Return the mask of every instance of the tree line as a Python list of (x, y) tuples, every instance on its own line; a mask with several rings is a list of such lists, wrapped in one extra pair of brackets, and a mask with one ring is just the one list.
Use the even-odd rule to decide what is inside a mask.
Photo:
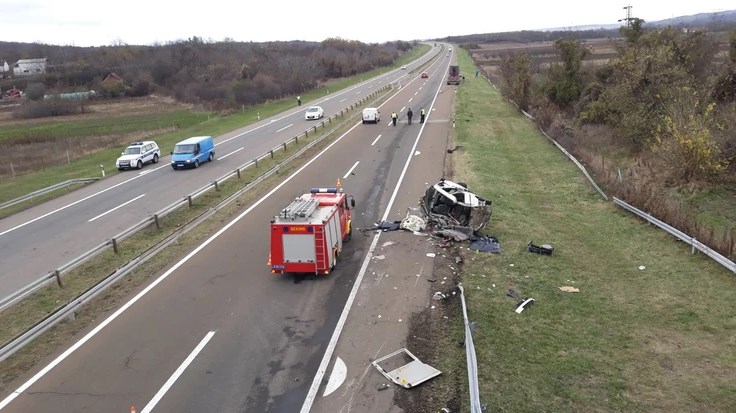
[[(10, 63), (23, 58), (47, 57), (47, 73), (39, 78), (27, 79), (23, 78), (5, 79), (0, 84), (0, 88), (7, 89), (12, 85), (25, 89), (32, 84), (43, 89), (41, 94), (95, 89), (105, 96), (141, 96), (153, 93), (173, 96), (183, 102), (202, 104), (211, 109), (246, 106), (289, 95), (302, 93), (330, 80), (354, 75), (393, 64), (396, 58), (414, 46), (411, 42), (398, 41), (376, 44), (333, 38), (318, 42), (293, 41), (264, 43), (227, 41), (209, 42), (195, 36), (185, 40), (150, 46), (139, 46), (120, 44), (98, 47), (82, 47), (0, 42), (0, 55)], [(113, 71), (125, 80), (121, 85), (105, 88), (101, 83)]]
[[(524, 52), (507, 55), (501, 66), (504, 92), (522, 108), (538, 115), (545, 128), (555, 119), (554, 112), (566, 114), (579, 126), (592, 125), (603, 126), (612, 131), (617, 141), (638, 153), (647, 153), (663, 173), (663, 179), (675, 185), (697, 182), (718, 182), (735, 172), (736, 140), (736, 30), (726, 33), (701, 30), (685, 31), (670, 26), (662, 29), (645, 29), (641, 19), (634, 19), (629, 26), (620, 29), (621, 39), (616, 46), (617, 55), (603, 65), (588, 69), (583, 63), (588, 53), (584, 43), (579, 39), (561, 38), (554, 41), (561, 60), (543, 74), (533, 64), (533, 58)], [(720, 52), (722, 42), (728, 42), (726, 57)]]

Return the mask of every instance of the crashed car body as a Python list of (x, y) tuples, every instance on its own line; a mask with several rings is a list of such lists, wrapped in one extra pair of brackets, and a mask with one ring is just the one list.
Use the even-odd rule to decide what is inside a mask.
[(423, 211), (427, 216), (429, 225), (437, 229), (452, 227), (468, 227), (474, 232), (483, 229), (490, 220), (491, 216), (491, 201), (480, 197), (468, 190), (465, 185), (442, 179), (437, 183), (427, 188), (421, 203)]

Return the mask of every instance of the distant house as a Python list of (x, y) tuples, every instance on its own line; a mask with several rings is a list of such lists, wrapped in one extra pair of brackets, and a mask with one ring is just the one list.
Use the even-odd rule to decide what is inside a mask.
[(46, 73), (46, 64), (47, 58), (40, 58), (36, 59), (26, 59), (18, 60), (13, 66), (13, 73), (16, 77), (37, 75)]
[(101, 86), (104, 91), (113, 92), (122, 92), (124, 89), (124, 81), (122, 77), (115, 72), (111, 72), (101, 83)]

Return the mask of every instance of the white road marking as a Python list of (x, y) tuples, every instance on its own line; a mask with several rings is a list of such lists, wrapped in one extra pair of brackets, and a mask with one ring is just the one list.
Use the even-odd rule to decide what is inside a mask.
[(89, 220), (88, 221), (88, 222), (92, 222), (104, 216), (133, 202), (145, 196), (147, 194), (143, 194), (122, 204), (97, 216)]
[(341, 358), (337, 357), (333, 369), (332, 373), (329, 378), (328, 383), (323, 394), (323, 398), (327, 396), (339, 388), (345, 380), (347, 375), (347, 368), (345, 364)]
[(140, 172), (139, 171), (139, 175), (144, 175), (154, 171), (155, 170), (148, 169)]
[[(379, 134), (376, 139), (372, 142), (371, 146), (374, 146), (377, 142), (377, 141), (383, 136)], [(390, 122), (387, 124), (389, 125), (392, 123)]]
[(277, 130), (276, 133), (278, 133), (285, 130), (286, 129), (294, 125), (292, 124), (290, 124), (282, 128)]
[(352, 172), (357, 166), (359, 163), (359, 161), (356, 161), (355, 163), (350, 169), (343, 177), (343, 179), (346, 179)]
[[(415, 94), (415, 96), (418, 95), (418, 91), (416, 91)], [(421, 88), (420, 87), (420, 89), (421, 89)]]
[(245, 148), (243, 147), (240, 148), (235, 150), (225, 155), (219, 157), (219, 159), (223, 159), (242, 150)]
[(359, 90), (355, 93), (356, 95), (361, 93), (361, 91)]
[(409, 99), (408, 103), (411, 103), (413, 99), (413, 97)]
[(150, 413), (185, 370), (202, 350), (214, 335), (216, 331), (210, 331), (200, 342), (184, 361), (177, 369), (156, 394), (153, 398), (143, 409), (140, 413)]
[[(85, 201), (98, 195), (103, 193), (139, 178), (144, 175), (138, 175), (136, 176), (107, 188), (76, 201), (52, 211), (9, 229), (2, 232), (0, 232), (0, 236), (4, 235), (18, 229), (56, 213), (73, 206)], [(165, 167), (169, 165), (164, 165), (157, 168), (154, 171)]]
[(210, 244), (230, 228), (236, 224), (258, 206), (269, 198), (313, 163), (351, 132), (361, 124), (357, 123), (298, 169), (256, 202), (202, 243), (161, 275), (97, 326), (90, 331), (60, 355), (0, 402), (0, 411), (5, 407), (73, 353), (116, 319), (154, 288), (187, 262), (194, 256)]
[(337, 103), (341, 103), (348, 100), (347, 99), (347, 98), (345, 98), (341, 100)]

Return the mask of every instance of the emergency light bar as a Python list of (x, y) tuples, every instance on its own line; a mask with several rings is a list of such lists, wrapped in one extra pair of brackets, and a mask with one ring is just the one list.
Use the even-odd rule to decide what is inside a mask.
[(335, 193), (335, 194), (339, 192), (338, 189), (333, 187), (334, 188), (313, 188), (309, 191), (313, 194), (318, 193)]

